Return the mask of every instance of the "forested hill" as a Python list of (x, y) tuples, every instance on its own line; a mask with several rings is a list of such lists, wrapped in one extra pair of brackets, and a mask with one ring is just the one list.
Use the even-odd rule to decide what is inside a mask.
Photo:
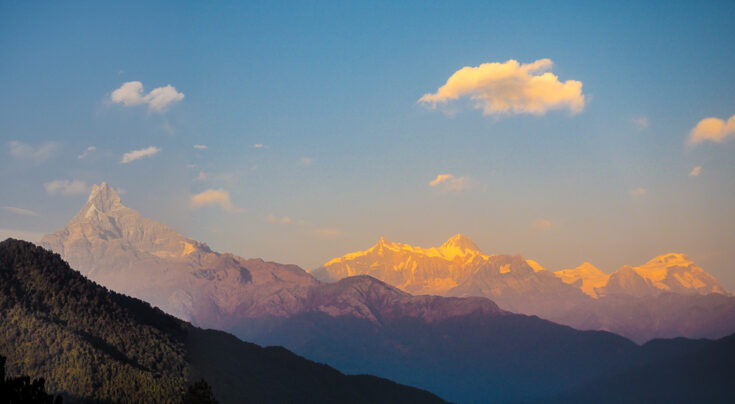
[(282, 348), (262, 348), (221, 332), (200, 329), (166, 314), (142, 301), (112, 292), (90, 281), (68, 266), (58, 255), (27, 242), (9, 239), (0, 243), (0, 355), (7, 356), (8, 374), (25, 374), (34, 378), (45, 377), (48, 392), (64, 394), (65, 402), (86, 401), (115, 402), (179, 402), (188, 384), (203, 377), (208, 382), (219, 402), (443, 402), (439, 398), (427, 392), (370, 376), (346, 376), (330, 367), (304, 359)]

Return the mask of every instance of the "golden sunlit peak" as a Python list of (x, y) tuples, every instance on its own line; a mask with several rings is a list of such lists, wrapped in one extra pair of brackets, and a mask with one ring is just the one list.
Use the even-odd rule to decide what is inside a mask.
[(648, 264), (678, 265), (687, 265), (692, 263), (691, 259), (685, 254), (681, 253), (669, 253), (654, 258), (647, 263)]
[(535, 271), (533, 272), (538, 272), (543, 271), (546, 269), (536, 261), (534, 260), (529, 259), (525, 262)]
[(459, 233), (447, 240), (440, 248), (443, 249), (452, 249), (467, 250), (476, 252), (480, 252), (479, 248), (478, 248), (470, 238), (462, 234)]

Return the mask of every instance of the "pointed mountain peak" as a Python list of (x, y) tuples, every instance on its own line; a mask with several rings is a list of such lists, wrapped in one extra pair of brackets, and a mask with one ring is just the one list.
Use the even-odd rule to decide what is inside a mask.
[(388, 248), (395, 245), (391, 242), (387, 240), (383, 237), (381, 236), (375, 246), (371, 248), (371, 250), (387, 248)]
[(585, 262), (576, 268), (577, 269), (583, 271), (587, 273), (600, 274), (604, 275), (604, 272), (589, 262)]
[(92, 190), (87, 201), (87, 205), (93, 205), (95, 209), (102, 212), (106, 212), (118, 207), (123, 207), (119, 196), (116, 191), (105, 182), (103, 182), (99, 185), (93, 185)]
[(478, 248), (470, 238), (462, 234), (457, 234), (445, 242), (440, 248), (442, 249), (449, 250), (453, 249), (474, 251), (475, 252), (480, 252), (479, 248)]

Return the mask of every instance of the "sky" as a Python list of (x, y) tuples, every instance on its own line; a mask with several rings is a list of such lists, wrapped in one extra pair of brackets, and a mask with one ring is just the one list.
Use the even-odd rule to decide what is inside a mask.
[(1, 2), (0, 10), (0, 235), (37, 239), (64, 226), (83, 205), (92, 185), (106, 181), (120, 193), (124, 204), (216, 249), (314, 269), (334, 257), (373, 246), (379, 238), (427, 247), (436, 246), (458, 232), (470, 236), (485, 253), (520, 254), (553, 270), (575, 267), (587, 260), (608, 273), (625, 264), (639, 265), (662, 253), (682, 252), (735, 291), (735, 104), (735, 2), (436, 2)]

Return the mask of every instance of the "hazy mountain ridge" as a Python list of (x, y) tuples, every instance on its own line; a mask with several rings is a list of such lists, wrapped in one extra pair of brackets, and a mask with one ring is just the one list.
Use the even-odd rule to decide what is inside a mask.
[[(652, 341), (662, 345), (668, 345), (669, 352), (665, 356), (659, 352), (650, 352), (651, 360), (644, 364), (630, 368), (612, 377), (599, 380), (574, 388), (569, 391), (555, 397), (538, 400), (539, 403), (649, 403), (654, 402), (677, 403), (730, 403), (735, 401), (735, 390), (732, 386), (732, 381), (735, 377), (735, 334), (713, 342), (671, 340), (665, 341)], [(657, 351), (662, 348), (649, 343), (646, 348), (650, 351)]]
[(427, 392), (370, 376), (346, 376), (327, 366), (304, 359), (280, 347), (262, 348), (222, 332), (200, 329), (166, 314), (142, 301), (112, 292), (90, 281), (69, 267), (58, 255), (26, 242), (9, 239), (0, 243), (0, 353), (8, 357), (8, 367), (11, 372), (46, 378), (49, 390), (65, 394), (65, 402), (87, 401), (112, 402), (178, 402), (188, 381), (204, 378), (212, 386), (216, 396), (222, 403), (265, 402), (443, 402), (439, 398)]

